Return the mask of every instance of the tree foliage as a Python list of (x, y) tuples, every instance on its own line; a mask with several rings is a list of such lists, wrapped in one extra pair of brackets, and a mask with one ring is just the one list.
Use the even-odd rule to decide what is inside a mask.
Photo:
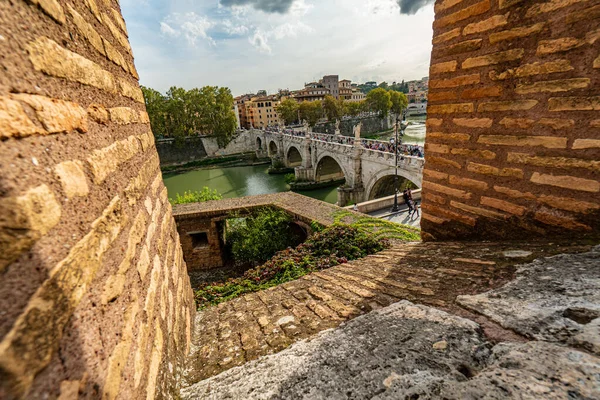
[(390, 110), (394, 115), (400, 115), (405, 108), (406, 108), (408, 104), (408, 100), (405, 94), (400, 92), (389, 90), (390, 98), (392, 104)]
[(286, 99), (282, 101), (276, 108), (277, 113), (280, 115), (286, 125), (290, 125), (298, 120), (298, 111), (299, 105), (295, 100), (291, 99)]
[(183, 195), (176, 193), (176, 199), (170, 199), (172, 204), (183, 204), (188, 203), (203, 202), (213, 200), (221, 200), (223, 196), (216, 191), (218, 190), (212, 190), (207, 187), (203, 187), (202, 191), (185, 191)]
[(305, 101), (299, 104), (299, 108), (300, 116), (301, 120), (306, 120), (309, 126), (314, 127), (318, 121), (322, 118), (323, 114), (323, 106), (321, 101), (316, 100), (311, 102)]
[(224, 87), (206, 86), (200, 89), (196, 88), (189, 90), (172, 86), (165, 95), (153, 89), (141, 86), (143, 92), (150, 121), (155, 136), (181, 138), (198, 134), (204, 134), (216, 137), (220, 146), (225, 147), (232, 138), (237, 125), (236, 116), (233, 110), (233, 97), (229, 89)]
[(368, 93), (366, 99), (368, 106), (371, 111), (379, 113), (383, 117), (387, 116), (392, 106), (391, 97), (389, 92), (382, 88), (376, 88)]
[(348, 115), (354, 117), (358, 116), (362, 111), (365, 111), (365, 101), (361, 101), (359, 102), (344, 102), (344, 115)]
[(333, 121), (341, 119), (344, 114), (344, 104), (343, 100), (338, 100), (330, 95), (326, 95), (323, 101), (323, 109), (328, 121)]

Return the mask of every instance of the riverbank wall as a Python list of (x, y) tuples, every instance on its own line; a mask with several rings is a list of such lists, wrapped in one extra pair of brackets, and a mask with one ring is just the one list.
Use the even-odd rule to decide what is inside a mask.
[[(390, 116), (383, 118), (375, 116), (370, 116), (372, 117), (345, 119), (340, 122), (340, 133), (345, 136), (354, 136), (353, 129), (358, 123), (362, 122), (361, 135), (368, 135), (388, 130), (392, 128), (393, 126)], [(335, 134), (335, 122), (328, 122), (327, 123), (315, 125), (312, 132), (328, 134)]]

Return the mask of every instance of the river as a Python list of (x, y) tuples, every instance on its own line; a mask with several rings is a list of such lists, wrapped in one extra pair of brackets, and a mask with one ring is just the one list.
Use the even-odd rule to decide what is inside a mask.
[[(267, 175), (268, 164), (259, 166), (250, 166), (219, 168), (207, 168), (194, 170), (179, 174), (163, 174), (164, 182), (170, 198), (174, 198), (177, 192), (181, 194), (186, 191), (200, 190), (205, 186), (217, 191), (222, 194), (224, 198), (233, 198), (254, 195), (282, 192), (291, 190), (284, 180), (284, 175)], [(402, 143), (423, 145), (425, 137), (425, 117), (407, 117), (411, 123), (406, 130)], [(310, 191), (303, 191), (298, 193), (334, 204), (337, 200), (337, 187), (332, 187)], [(386, 140), (393, 135), (384, 135), (379, 139)]]

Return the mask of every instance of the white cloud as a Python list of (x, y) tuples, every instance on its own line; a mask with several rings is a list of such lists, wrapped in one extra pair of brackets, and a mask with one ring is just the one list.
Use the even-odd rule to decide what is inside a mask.
[(268, 43), (267, 35), (260, 30), (256, 30), (253, 35), (248, 38), (249, 41), (259, 52), (267, 54), (271, 54), (272, 50)]
[(174, 13), (167, 16), (161, 23), (161, 33), (174, 37), (178, 37), (182, 34), (191, 46), (195, 46), (198, 38), (206, 40), (211, 46), (216, 44), (207, 31), (215, 25), (215, 23), (207, 18), (199, 15), (194, 12), (188, 12), (184, 14)]
[(165, 35), (173, 37), (176, 37), (180, 36), (180, 32), (172, 28), (171, 26), (164, 22), (160, 22), (160, 31)]

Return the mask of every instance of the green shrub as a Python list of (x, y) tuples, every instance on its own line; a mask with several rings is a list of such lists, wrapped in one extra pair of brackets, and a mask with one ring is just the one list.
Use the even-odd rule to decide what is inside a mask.
[(284, 179), (286, 184), (290, 184), (296, 182), (296, 177), (294, 173), (289, 173), (284, 176)]
[(255, 265), (266, 261), (278, 251), (282, 250), (297, 243), (298, 239), (290, 230), (291, 217), (284, 211), (271, 208), (264, 208), (246, 218), (229, 219), (226, 234), (226, 242), (235, 261), (241, 263), (248, 263)]
[(203, 187), (202, 191), (185, 191), (183, 195), (176, 193), (176, 199), (169, 199), (172, 204), (181, 204), (188, 203), (203, 202), (211, 200), (221, 200), (223, 196), (216, 191), (218, 190), (212, 190), (207, 187)]
[(380, 251), (389, 246), (387, 240), (378, 239), (373, 235), (344, 224), (337, 224), (313, 235), (306, 242), (299, 245), (294, 249), (289, 248), (279, 252), (266, 263), (245, 272), (242, 277), (229, 280), (225, 282), (207, 284), (196, 291), (196, 301), (200, 309), (226, 301), (246, 293), (258, 291), (290, 281), (312, 272), (329, 268)]

